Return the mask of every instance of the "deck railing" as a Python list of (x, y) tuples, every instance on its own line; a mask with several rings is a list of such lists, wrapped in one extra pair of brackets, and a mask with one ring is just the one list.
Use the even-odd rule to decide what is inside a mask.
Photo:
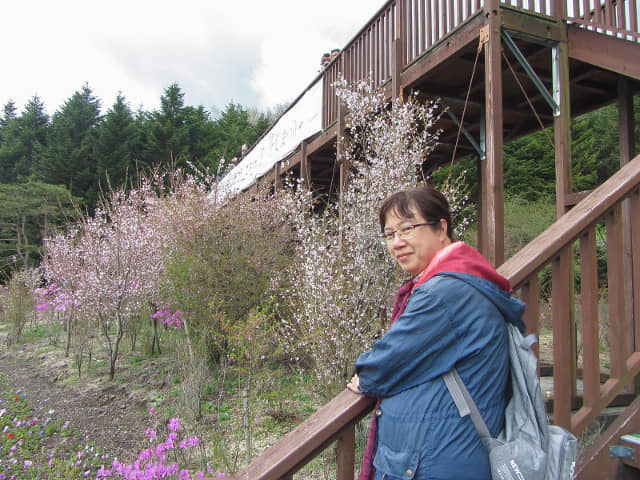
[[(486, 8), (492, 8), (492, 0), (391, 0), (385, 4), (371, 20), (342, 51), (336, 59), (325, 69), (319, 81), (323, 81), (324, 88), (323, 101), (323, 129), (329, 128), (338, 118), (338, 101), (332, 85), (341, 73), (350, 83), (371, 78), (375, 87), (379, 87), (390, 81), (395, 69), (400, 72), (470, 19)], [(500, 0), (499, 4), (579, 25), (588, 29), (636, 42), (640, 42), (638, 0)]]
[[(539, 272), (548, 264), (552, 264), (552, 313), (554, 376), (554, 422), (578, 434), (609, 405), (616, 395), (633, 382), (633, 378), (640, 372), (640, 214), (640, 154), (500, 267), (498, 271), (508, 279), (527, 304), (525, 320), (529, 332), (538, 331), (540, 296), (538, 286)], [(294, 430), (271, 447), (233, 478), (240, 480), (291, 480), (296, 472), (328, 446), (337, 441), (337, 480), (352, 480), (355, 468), (355, 423), (373, 408), (373, 400), (345, 390)], [(611, 373), (604, 386), (600, 382), (600, 340), (601, 324), (598, 317), (599, 294), (596, 236), (600, 219), (606, 219), (609, 322), (606, 333), (609, 345)], [(577, 356), (571, 346), (574, 342), (572, 307), (570, 303), (572, 296), (574, 268), (573, 247), (579, 241), (580, 273), (579, 278), (582, 302), (581, 341), (584, 399), (583, 406), (572, 414), (576, 385)], [(634, 253), (631, 298), (624, 287), (625, 269), (624, 252), (630, 247)], [(623, 221), (624, 211), (636, 212), (627, 216), (628, 222)], [(627, 323), (635, 317), (635, 326)]]
[[(551, 283), (554, 381), (553, 396), (554, 422), (580, 434), (627, 386), (633, 390), (632, 380), (640, 371), (640, 214), (640, 156), (637, 156), (538, 237), (501, 266), (499, 270), (520, 293), (527, 306), (525, 321), (528, 331), (537, 332), (539, 316), (538, 274), (546, 265), (551, 265)], [(601, 386), (600, 342), (608, 345), (610, 371), (608, 380)], [(578, 356), (573, 345), (580, 351), (583, 388), (583, 405), (576, 404)], [(599, 285), (598, 256), (602, 264), (606, 249), (607, 284)], [(599, 318), (600, 292), (605, 290), (608, 310), (604, 312), (608, 320)], [(578, 265), (580, 302), (572, 303), (576, 265)], [(575, 305), (580, 304), (581, 319), (577, 335), (574, 326)], [(598, 250), (598, 242), (606, 247)], [(582, 340), (576, 345), (577, 336)], [(572, 413), (573, 407), (581, 407)]]

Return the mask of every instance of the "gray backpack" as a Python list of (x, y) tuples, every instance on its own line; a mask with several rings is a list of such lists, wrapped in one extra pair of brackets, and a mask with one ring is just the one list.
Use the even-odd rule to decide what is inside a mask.
[(537, 373), (537, 359), (530, 347), (538, 341), (535, 335), (523, 336), (519, 329), (507, 322), (512, 395), (506, 407), (504, 427), (496, 439), (492, 437), (474, 402), (455, 368), (442, 376), (462, 418), (469, 414), (485, 448), (489, 451), (492, 480), (558, 480), (573, 479), (577, 450), (577, 440), (572, 434), (561, 427), (549, 424)]

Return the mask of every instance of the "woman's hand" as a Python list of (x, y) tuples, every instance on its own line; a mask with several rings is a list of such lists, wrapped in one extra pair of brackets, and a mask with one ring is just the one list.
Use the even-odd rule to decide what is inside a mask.
[(348, 389), (353, 392), (361, 395), (361, 391), (359, 387), (359, 378), (357, 374), (355, 374), (347, 385), (347, 389)]

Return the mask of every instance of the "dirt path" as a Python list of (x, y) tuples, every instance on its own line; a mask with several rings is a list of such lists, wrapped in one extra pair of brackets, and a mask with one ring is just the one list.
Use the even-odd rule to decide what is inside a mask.
[(146, 428), (150, 426), (147, 422), (148, 405), (142, 390), (130, 387), (138, 385), (129, 382), (141, 381), (139, 372), (134, 379), (131, 372), (119, 372), (118, 383), (109, 382), (105, 377), (87, 377), (73, 386), (62, 380), (74, 374), (70, 360), (63, 357), (59, 349), (42, 349), (42, 343), (36, 342), (8, 348), (4, 342), (0, 345), (0, 370), (8, 379), (10, 388), (19, 389), (26, 394), (35, 410), (49, 411), (54, 409), (53, 417), (69, 422), (71, 427), (84, 434), (87, 441), (102, 448), (104, 453), (112, 458), (116, 457), (123, 462), (132, 462), (141, 451), (150, 445), (144, 435)]

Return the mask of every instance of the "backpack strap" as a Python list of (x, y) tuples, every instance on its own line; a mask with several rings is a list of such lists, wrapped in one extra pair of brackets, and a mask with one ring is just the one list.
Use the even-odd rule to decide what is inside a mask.
[(488, 447), (492, 438), (491, 434), (478, 409), (456, 369), (454, 368), (442, 375), (444, 381), (459, 412), (461, 417), (469, 415), (477, 431), (484, 446)]

